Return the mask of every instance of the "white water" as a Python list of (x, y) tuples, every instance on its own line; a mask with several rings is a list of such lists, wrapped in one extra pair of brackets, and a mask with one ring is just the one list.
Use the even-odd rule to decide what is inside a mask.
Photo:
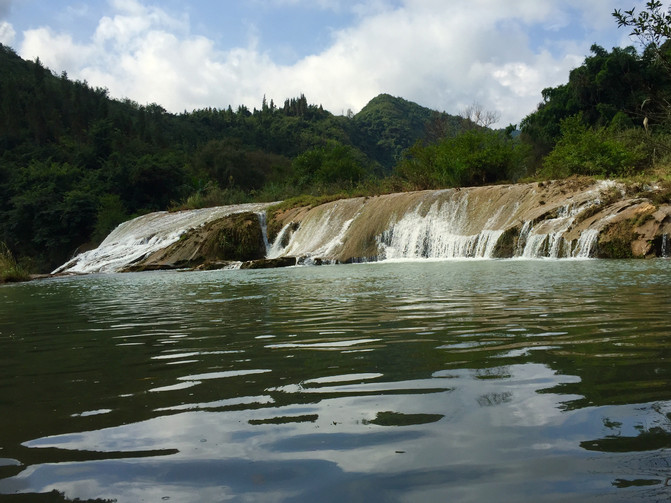
[(257, 214), (262, 232), (262, 236), (266, 253), (266, 256), (268, 256), (271, 246), (269, 242), (267, 231), (267, 220), (265, 211), (258, 211)]
[(180, 236), (190, 229), (198, 227), (210, 221), (232, 214), (246, 212), (261, 212), (272, 203), (258, 203), (199, 209), (171, 213), (167, 212), (157, 212), (141, 216), (121, 224), (107, 236), (98, 248), (80, 254), (58, 268), (52, 273), (99, 273), (115, 272), (179, 240)]
[[(299, 228), (302, 239), (293, 239), (297, 234), (293, 234), (286, 247), (280, 246), (289, 230), (290, 224), (286, 225), (278, 235), (269, 252), (269, 259), (284, 256), (330, 257), (339, 247), (343, 245), (343, 241), (350, 227), (358, 215), (357, 211), (352, 217), (347, 210), (342, 211), (342, 206), (348, 206), (347, 201), (338, 201), (326, 210), (321, 212), (314, 218), (304, 220)], [(311, 252), (305, 253), (306, 248)]]
[[(297, 221), (287, 221), (273, 243), (268, 241), (264, 210), (272, 203), (231, 206), (174, 213), (161, 212), (142, 216), (121, 225), (111, 233), (97, 249), (79, 255), (55, 271), (82, 273), (117, 271), (176, 241), (189, 229), (230, 214), (250, 211), (258, 213), (268, 259), (288, 256), (297, 257), (301, 263), (310, 263), (316, 259), (325, 262), (336, 262), (368, 260), (494, 258), (501, 243), (507, 256), (523, 258), (588, 258), (594, 254), (599, 234), (608, 217), (580, 225), (580, 214), (600, 201), (601, 191), (612, 186), (611, 182), (603, 182), (581, 190), (552, 192), (545, 187), (534, 184), (419, 192), (335, 201), (304, 211)], [(504, 238), (517, 240), (500, 243)], [(668, 253), (666, 239), (662, 247)]]
[[(543, 201), (544, 195), (534, 185), (435, 191), (407, 194), (404, 199), (398, 195), (383, 196), (324, 206), (317, 211), (312, 209), (302, 221), (299, 228), (292, 233), (290, 224), (286, 225), (271, 248), (271, 256), (316, 257), (336, 261), (419, 259), (494, 258), (500, 240), (507, 230), (518, 229), (519, 235), (512, 256), (523, 258), (588, 258), (593, 255), (604, 220), (596, 222), (568, 239), (567, 235), (578, 223), (578, 217), (587, 209), (600, 202), (601, 191), (611, 187), (613, 182), (603, 182), (582, 191), (567, 196), (562, 205), (552, 206)], [(373, 235), (375, 242), (372, 254), (368, 243)]]

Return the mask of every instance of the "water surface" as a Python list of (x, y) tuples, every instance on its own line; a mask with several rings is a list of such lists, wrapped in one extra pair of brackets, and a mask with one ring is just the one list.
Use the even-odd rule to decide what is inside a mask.
[(465, 501), (667, 501), (671, 496), (671, 323), (671, 261), (468, 260), (309, 267), (261, 271), (166, 272), (61, 278), (0, 288), (0, 494), (62, 492), (69, 499), (112, 498), (118, 501), (402, 502)]

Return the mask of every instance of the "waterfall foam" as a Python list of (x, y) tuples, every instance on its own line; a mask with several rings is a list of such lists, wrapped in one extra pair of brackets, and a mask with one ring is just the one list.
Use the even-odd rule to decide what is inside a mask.
[(246, 212), (261, 212), (272, 203), (255, 203), (173, 212), (157, 212), (144, 215), (123, 223), (113, 230), (97, 248), (80, 254), (56, 269), (53, 273), (81, 273), (116, 272), (124, 267), (141, 259), (158, 250), (162, 249), (179, 240), (181, 235), (190, 229), (200, 226), (209, 221), (229, 215)]

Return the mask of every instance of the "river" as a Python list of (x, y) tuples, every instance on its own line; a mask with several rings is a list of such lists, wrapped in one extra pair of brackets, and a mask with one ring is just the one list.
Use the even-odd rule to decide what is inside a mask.
[(401, 262), (278, 269), (90, 275), (0, 286), (0, 494), (60, 492), (69, 499), (105, 498), (125, 502), (148, 501), (360, 502), (509, 501), (669, 501), (671, 486), (671, 260), (643, 261), (555, 260), (468, 260)]

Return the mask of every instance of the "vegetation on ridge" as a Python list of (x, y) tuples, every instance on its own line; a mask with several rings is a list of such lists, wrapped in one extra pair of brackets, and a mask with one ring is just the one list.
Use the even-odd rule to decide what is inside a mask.
[(23, 61), (11, 48), (0, 45), (0, 238), (26, 271), (49, 271), (79, 250), (96, 245), (119, 223), (135, 215), (157, 210), (192, 208), (253, 201), (301, 201), (301, 197), (329, 198), (418, 189), (453, 187), (565, 177), (577, 174), (590, 176), (671, 179), (671, 15), (662, 11), (662, 3), (652, 0), (641, 13), (614, 11), (615, 21), (641, 40), (641, 53), (632, 47), (607, 50), (594, 44), (582, 65), (572, 71), (566, 84), (543, 90), (541, 104), (517, 126), (495, 131), (496, 114), (474, 106), (455, 117), (385, 94), (374, 98), (359, 113), (335, 116), (302, 96), (287, 100), (280, 106), (263, 98), (259, 109), (204, 109), (172, 115), (157, 104), (140, 105), (130, 100), (110, 100), (107, 90), (69, 79), (66, 73), (55, 75), (39, 61)]

